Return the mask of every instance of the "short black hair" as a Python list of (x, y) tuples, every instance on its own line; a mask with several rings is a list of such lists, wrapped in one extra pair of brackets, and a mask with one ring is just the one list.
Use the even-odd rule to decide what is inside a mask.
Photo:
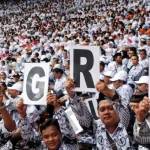
[(141, 93), (139, 94), (135, 95), (137, 94), (133, 95), (132, 96), (130, 100), (130, 102), (138, 103), (143, 100), (143, 99), (146, 95), (148, 98), (148, 93)]
[(50, 126), (52, 126), (56, 127), (57, 130), (61, 133), (58, 121), (55, 119), (51, 118), (47, 120), (42, 124), (40, 126), (40, 132), (43, 133), (41, 132)]
[(116, 53), (113, 57), (114, 62), (118, 56), (122, 57), (122, 54), (120, 53)]
[(133, 55), (137, 55), (137, 51), (136, 47), (131, 47), (130, 46), (129, 51), (131, 51), (135, 54)]
[(99, 109), (99, 106), (101, 102), (106, 100), (113, 104), (115, 103), (108, 97), (103, 96), (105, 97), (99, 101), (98, 102), (97, 109)]
[(52, 70), (54, 71), (53, 72), (59, 73), (63, 74), (64, 71), (62, 69), (56, 68)]
[(100, 61), (100, 66), (101, 64), (104, 68), (105, 67), (105, 63), (102, 61)]

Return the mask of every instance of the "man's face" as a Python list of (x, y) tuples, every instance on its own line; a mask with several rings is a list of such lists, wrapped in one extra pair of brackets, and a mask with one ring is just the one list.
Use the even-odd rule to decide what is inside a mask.
[(47, 146), (49, 150), (54, 150), (58, 149), (59, 146), (61, 142), (61, 135), (57, 128), (54, 126), (49, 126), (49, 127), (43, 130), (42, 132), (42, 136), (43, 140)]
[(0, 104), (3, 100), (3, 96), (4, 95), (0, 94)]
[(104, 76), (104, 81), (107, 85), (108, 83), (109, 85), (111, 77), (109, 76)]
[(147, 40), (147, 45), (150, 46), (150, 40)]
[(116, 89), (120, 87), (122, 85), (120, 80), (117, 80), (113, 82), (113, 85), (115, 88)]
[(137, 65), (138, 64), (138, 60), (136, 56), (132, 56), (131, 59), (133, 65)]
[(17, 90), (13, 89), (8, 89), (8, 95), (9, 93), (11, 97), (15, 97), (20, 94), (19, 93)]
[(117, 112), (116, 111), (114, 106), (112, 102), (108, 100), (104, 100), (99, 103), (98, 113), (101, 120), (105, 125), (106, 127), (117, 125), (119, 121), (119, 117)]
[(116, 62), (119, 64), (123, 63), (122, 62), (122, 56), (117, 56), (116, 58)]
[(14, 77), (13, 80), (14, 78), (14, 82), (18, 82), (19, 81), (19, 77)]
[(5, 93), (6, 89), (3, 85), (4, 84), (0, 83), (0, 95)]
[(6, 78), (6, 74), (2, 72), (1, 74), (0, 72), (0, 79), (5, 80)]
[(141, 59), (145, 59), (146, 57), (145, 53), (142, 51), (140, 53), (140, 57)]
[(134, 52), (129, 50), (127, 54), (128, 54), (129, 58), (131, 58), (134, 54)]
[(139, 91), (144, 92), (142, 93), (147, 92), (148, 92), (148, 84), (142, 83), (143, 84), (138, 84), (138, 87)]
[(60, 79), (62, 77), (62, 73), (58, 72), (54, 72), (54, 75), (55, 79)]
[(67, 59), (68, 57), (66, 50), (65, 52), (64, 50), (63, 55), (64, 59)]
[(133, 111), (137, 110), (139, 107), (139, 103), (135, 102), (130, 102), (130, 106)]
[(124, 38), (123, 34), (121, 34), (120, 37), (121, 40), (125, 39)]

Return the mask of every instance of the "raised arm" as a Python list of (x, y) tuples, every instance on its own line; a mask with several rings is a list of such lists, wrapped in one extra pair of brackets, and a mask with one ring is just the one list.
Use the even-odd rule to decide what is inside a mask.
[(10, 132), (11, 132), (16, 129), (16, 125), (12, 118), (6, 109), (3, 103), (2, 102), (1, 100), (0, 102), (0, 112), (2, 119), (3, 119), (5, 128)]

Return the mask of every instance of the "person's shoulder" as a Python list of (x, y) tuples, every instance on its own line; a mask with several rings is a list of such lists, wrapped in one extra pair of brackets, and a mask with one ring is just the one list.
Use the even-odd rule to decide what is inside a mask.
[(128, 89), (126, 90), (130, 90), (133, 89), (129, 86), (131, 85), (125, 84), (122, 86), (123, 90)]
[(139, 62), (138, 67), (138, 69), (141, 70), (143, 69), (143, 67)]
[(109, 61), (108, 68), (114, 67), (116, 64), (116, 62), (115, 61), (111, 61), (110, 63)]
[(105, 132), (105, 128), (106, 130), (105, 126), (99, 118), (95, 123), (96, 130), (97, 134), (102, 133), (100, 132)]
[(67, 76), (63, 75), (61, 79), (64, 83), (67, 79)]

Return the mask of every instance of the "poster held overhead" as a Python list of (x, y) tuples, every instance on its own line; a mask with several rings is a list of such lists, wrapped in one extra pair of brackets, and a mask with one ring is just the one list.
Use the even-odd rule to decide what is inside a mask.
[(94, 92), (96, 92), (95, 86), (96, 84), (99, 80), (99, 64), (100, 52), (99, 47), (95, 46), (75, 46), (71, 48), (70, 55), (70, 72), (71, 78), (75, 79), (76, 85), (75, 91)]
[(47, 97), (48, 87), (49, 69), (49, 64), (47, 63), (27, 63), (25, 64), (24, 75), (23, 94), (24, 99), (24, 103), (30, 105), (46, 105), (47, 103), (46, 99)]

